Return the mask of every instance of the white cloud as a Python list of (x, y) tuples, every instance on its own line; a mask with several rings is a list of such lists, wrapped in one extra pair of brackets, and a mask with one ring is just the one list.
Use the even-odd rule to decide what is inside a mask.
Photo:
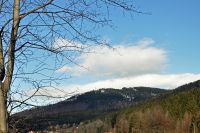
[(94, 82), (93, 83), (89, 83), (82, 85), (77, 84), (75, 85), (64, 86), (60, 87), (62, 89), (66, 91), (64, 92), (69, 92), (82, 93), (93, 90), (96, 90), (102, 88), (113, 88), (120, 89), (124, 87), (135, 87), (139, 86), (154, 87), (166, 89), (173, 89), (181, 85), (198, 80), (200, 79), (200, 74), (184, 73), (182, 74), (148, 74), (137, 76), (121, 78), (112, 79)]
[[(32, 103), (34, 101), (33, 99), (37, 100), (38, 105), (43, 105), (60, 101), (70, 97), (70, 96), (83, 93), (94, 90), (97, 90), (103, 88), (111, 88), (120, 89), (124, 87), (140, 87), (138, 86), (153, 87), (167, 89), (173, 89), (181, 85), (192, 82), (198, 80), (200, 80), (200, 74), (184, 73), (182, 74), (148, 74), (137, 76), (120, 78), (105, 80), (90, 83), (84, 84), (74, 84), (63, 86), (57, 86), (57, 88), (51, 88), (49, 87), (45, 88), (41, 88), (41, 90), (36, 94), (39, 95), (46, 95), (51, 97), (49, 98), (47, 97), (36, 97), (32, 99), (33, 100), (28, 102)], [(30, 90), (27, 94), (30, 95), (34, 93), (34, 90)], [(52, 97), (64, 97), (62, 98), (51, 98)]]
[(64, 66), (57, 70), (57, 72), (64, 73), (62, 72), (67, 72), (71, 71), (71, 67), (69, 67), (65, 65), (66, 66)]
[(114, 45), (113, 49), (105, 46), (98, 46), (93, 48), (94, 53), (87, 54), (85, 53), (79, 56), (79, 64), (83, 67), (75, 66), (70, 67), (68, 66), (63, 66), (65, 67), (59, 69), (58, 72), (67, 72), (71, 73), (75, 75), (82, 75), (87, 74), (95, 76), (117, 77), (122, 77), (131, 76), (150, 73), (158, 73), (162, 72), (162, 71), (166, 65), (167, 58), (166, 51), (163, 49), (157, 48), (153, 46), (154, 42), (152, 39), (146, 38), (145, 38), (133, 44), (127, 45)]

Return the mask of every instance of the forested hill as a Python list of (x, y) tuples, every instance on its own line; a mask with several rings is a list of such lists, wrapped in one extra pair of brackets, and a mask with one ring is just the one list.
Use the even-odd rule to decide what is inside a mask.
[(181, 86), (171, 92), (171, 93), (157, 99), (151, 100), (137, 106), (125, 109), (117, 115), (115, 123), (115, 129), (117, 133), (121, 133), (125, 132), (129, 133), (133, 132), (154, 133), (154, 132), (161, 133), (165, 132), (166, 133), (200, 133), (200, 80)]
[(99, 133), (106, 131), (117, 133), (200, 133), (200, 81), (197, 81), (181, 86), (155, 99), (149, 100), (135, 106), (128, 107), (122, 110), (114, 115), (105, 116), (104, 118), (95, 120), (88, 123), (83, 123), (78, 126), (77, 133), (82, 133), (86, 132)]
[(190, 89), (195, 89), (200, 88), (200, 80), (196, 80), (198, 81), (191, 82), (187, 84), (180, 86), (173, 90), (175, 92), (188, 91), (192, 90)]
[[(77, 131), (79, 133), (87, 132), (90, 133), (90, 129), (94, 133), (101, 133), (105, 131), (116, 131), (116, 133), (141, 132), (147, 132), (152, 131), (152, 133), (157, 132), (161, 132), (163, 131), (167, 133), (166, 128), (171, 133), (177, 133), (185, 131), (187, 133), (196, 129), (198, 127), (191, 127), (197, 124), (200, 115), (200, 81), (196, 81), (171, 90), (167, 90), (155, 88), (143, 87), (134, 87), (118, 89), (106, 88), (108, 89), (103, 89), (87, 92), (83, 94), (73, 96), (66, 100), (55, 104), (24, 111), (12, 116), (13, 120), (19, 122), (15, 124), (21, 133), (26, 132), (31, 129), (36, 130), (45, 130), (50, 131), (59, 129), (61, 131), (74, 130), (72, 125), (75, 125), (79, 127)], [(149, 125), (144, 123), (151, 123), (156, 125)], [(140, 127), (137, 125), (141, 123)], [(169, 123), (166, 126), (165, 123)], [(184, 129), (185, 126), (188, 129)]]
[(83, 121), (96, 118), (110, 112), (114, 112), (120, 109), (146, 101), (150, 99), (155, 98), (159, 96), (168, 92), (167, 90), (155, 88), (143, 87), (125, 88), (125, 87), (121, 89), (115, 89), (109, 88), (103, 89), (87, 92), (83, 94), (73, 96), (66, 100), (55, 104), (28, 110), (15, 114), (12, 118), (20, 120), (16, 125), (19, 129), (20, 128), (26, 129), (24, 127), (36, 129), (46, 129), (49, 125), (64, 124), (71, 124), (75, 123), (77, 124)]

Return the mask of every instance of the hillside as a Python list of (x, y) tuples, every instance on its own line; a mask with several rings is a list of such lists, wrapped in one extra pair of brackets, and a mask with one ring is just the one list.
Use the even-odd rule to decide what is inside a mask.
[(45, 129), (51, 125), (59, 125), (66, 124), (70, 125), (74, 124), (78, 124), (83, 121), (87, 120), (91, 120), (104, 115), (108, 113), (115, 112), (126, 107), (132, 106), (145, 101), (159, 97), (160, 95), (168, 92), (167, 90), (155, 88), (143, 87), (125, 88), (120, 89), (114, 89), (110, 88), (87, 92), (83, 94), (73, 96), (66, 100), (55, 104), (36, 108), (24, 111), (16, 114), (12, 116), (13, 121), (19, 120), (18, 123), (12, 123), (12, 125), (16, 125), (16, 127), (23, 130), (24, 133), (26, 130), (30, 130), (30, 128), (34, 130), (40, 130)]
[(145, 102), (135, 106), (129, 107), (120, 111), (120, 112), (115, 115), (106, 116), (106, 117), (87, 123), (81, 124), (77, 130), (78, 133), (90, 132), (95, 133), (100, 133), (104, 131), (110, 131), (116, 133), (200, 133), (200, 80), (195, 82), (191, 83), (181, 86), (167, 94), (159, 97), (155, 99), (151, 100)]
[(199, 126), (200, 120), (200, 81), (196, 81), (179, 87), (173, 90), (166, 90), (154, 88), (140, 87), (116, 89), (102, 89), (85, 93), (80, 95), (73, 96), (66, 100), (56, 104), (24, 111), (13, 116), (13, 118), (24, 120), (17, 124), (18, 129), (23, 128), (20, 132), (25, 132), (30, 129), (47, 131), (56, 131), (59, 133), (67, 131), (71, 132), (75, 131), (79, 133), (101, 133), (107, 131), (111, 131), (117, 133), (130, 133), (134, 132), (151, 133), (189, 133), (195, 131), (196, 133), (200, 130)]
[[(196, 88), (189, 91), (188, 90), (184, 92), (178, 92), (177, 94), (173, 94), (169, 96), (164, 98), (160, 98), (156, 100), (151, 101), (136, 107), (130, 108), (123, 111), (117, 116), (116, 125), (117, 129), (117, 133), (130, 132), (135, 132), (152, 133), (156, 132), (161, 133), (163, 132), (168, 133), (194, 133), (192, 132), (199, 133), (200, 131), (200, 96), (200, 88)], [(140, 124), (140, 126), (137, 125)], [(126, 123), (128, 124), (123, 124)]]

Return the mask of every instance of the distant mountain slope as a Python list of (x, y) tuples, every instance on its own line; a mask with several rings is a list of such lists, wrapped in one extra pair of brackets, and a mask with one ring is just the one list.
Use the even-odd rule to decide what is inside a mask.
[(55, 104), (28, 110), (16, 114), (11, 118), (17, 119), (22, 121), (15, 125), (19, 128), (24, 128), (25, 127), (35, 129), (45, 129), (50, 125), (63, 124), (67, 123), (68, 124), (79, 123), (85, 120), (93, 119), (106, 113), (116, 111), (123, 108), (143, 102), (150, 99), (158, 97), (162, 94), (168, 93), (168, 90), (160, 89), (156, 88), (142, 87), (135, 87), (131, 88), (113, 89), (112, 88), (106, 89), (101, 89), (96, 91), (92, 91), (79, 95), (73, 96), (66, 100)]
[[(132, 132), (155, 133), (153, 132), (161, 133), (165, 132), (166, 133), (200, 133), (200, 85), (200, 81), (196, 81), (179, 87), (171, 93), (164, 97), (160, 97), (157, 99), (155, 99), (137, 106), (125, 109), (118, 114), (115, 122), (116, 128), (116, 133), (128, 132)], [(81, 131), (77, 133), (82, 133)]]
[(196, 80), (198, 81), (191, 82), (187, 84), (180, 86), (173, 90), (174, 92), (187, 91), (192, 90), (190, 89), (195, 89), (200, 88), (200, 80)]
[(83, 133), (92, 131), (92, 133), (101, 133), (107, 131), (118, 133), (200, 133), (200, 80), (183, 85), (161, 96), (142, 103), (135, 106), (129, 107), (123, 109), (115, 115), (108, 115), (103, 118), (92, 121), (88, 123), (86, 122), (82, 124), (78, 125), (76, 133)]
[[(157, 99), (151, 100), (141, 104), (121, 110), (120, 112), (115, 115), (108, 115), (103, 118), (100, 118), (93, 121), (83, 123), (78, 125), (76, 129), (76, 133), (101, 133), (105, 132), (118, 133), (200, 133), (200, 88), (195, 88), (193, 89), (187, 89), (187, 91), (183, 91), (175, 93), (172, 93), (166, 97), (161, 97)], [(57, 133), (62, 133), (61, 131), (65, 130), (69, 130), (72, 128), (60, 128)]]
[[(54, 127), (57, 125), (64, 125), (65, 129), (66, 127), (70, 127), (73, 123), (78, 124), (80, 123), (78, 133), (86, 132), (89, 130), (93, 130), (93, 133), (100, 133), (109, 129), (113, 129), (120, 133), (128, 132), (132, 132), (132, 122), (135, 122), (136, 124), (143, 119), (148, 123), (154, 123), (154, 121), (148, 121), (153, 120), (157, 121), (164, 120), (164, 123), (171, 122), (170, 128), (176, 132), (180, 130), (181, 133), (183, 127), (193, 127), (189, 124), (196, 122), (196, 115), (200, 110), (200, 81), (196, 81), (194, 82), (180, 86), (173, 90), (164, 90), (162, 89), (145, 87), (123, 88), (119, 90), (110, 88), (87, 92), (79, 95), (73, 96), (66, 100), (55, 104), (24, 111), (20, 113), (14, 115), (11, 117), (15, 120), (22, 120), (17, 124), (17, 128), (22, 129), (19, 133), (24, 133), (31, 129), (38, 130), (47, 130), (49, 126)], [(186, 123), (185, 119), (189, 121), (188, 125), (181, 125), (177, 126), (181, 129), (174, 129), (174, 125), (178, 123)], [(166, 125), (161, 125), (163, 127), (158, 130), (162, 132)], [(147, 131), (157, 132), (157, 130), (152, 129), (148, 129)], [(156, 123), (159, 129), (160, 123)], [(164, 119), (158, 119), (161, 117)], [(103, 120), (99, 120), (100, 117)], [(53, 131), (50, 128), (49, 131)], [(88, 122), (85, 120), (90, 120)], [(85, 123), (81, 123), (85, 121)]]
[[(178, 118), (178, 119), (183, 117), (184, 113), (188, 111), (193, 114), (196, 112), (200, 111), (200, 80), (193, 82), (180, 86), (175, 89), (171, 91), (169, 91), (163, 95), (160, 96), (155, 99), (152, 99), (143, 103), (139, 105), (124, 109), (125, 112), (130, 112), (139, 110), (143, 110), (151, 108), (156, 106), (160, 106), (168, 111), (174, 118)], [(195, 109), (197, 110), (194, 110)]]

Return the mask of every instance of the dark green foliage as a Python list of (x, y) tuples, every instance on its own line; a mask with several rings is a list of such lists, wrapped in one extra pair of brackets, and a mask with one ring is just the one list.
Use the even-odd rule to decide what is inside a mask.
[[(124, 128), (128, 128), (123, 126), (123, 122), (125, 122), (129, 124), (128, 129), (129, 133), (135, 132), (137, 133), (141, 132), (146, 133), (150, 133), (150, 132), (154, 133), (156, 132), (160, 133), (164, 132), (169, 133), (185, 133), (194, 132), (199, 133), (200, 131), (200, 88), (193, 88), (189, 90), (184, 87), (184, 91), (183, 89), (182, 91), (180, 87), (178, 91), (173, 91), (173, 92), (164, 97), (159, 97), (158, 99), (154, 99), (134, 107), (132, 107), (122, 111), (118, 116), (118, 120), (116, 124), (121, 126), (118, 126), (117, 133), (121, 133)], [(141, 126), (142, 128), (139, 127)]]
[[(61, 125), (66, 124), (70, 125), (65, 129), (73, 130), (77, 130), (78, 133), (101, 133), (105, 131), (114, 131), (117, 133), (177, 133), (188, 133), (194, 131), (194, 129), (197, 133), (200, 129), (200, 81), (198, 81), (179, 87), (173, 91), (169, 91), (160, 89), (144, 87), (124, 88), (120, 90), (112, 89), (102, 89), (97, 91), (93, 91), (80, 95), (74, 96), (65, 101), (61, 102), (57, 104), (31, 110), (20, 113), (14, 116), (19, 118), (24, 117), (29, 114), (33, 112), (33, 116), (23, 122), (27, 125), (18, 125), (18, 127), (24, 127), (38, 129), (47, 129), (51, 124), (54, 128), (57, 124)], [(72, 127), (73, 123), (80, 128), (77, 129), (73, 126)], [(120, 109), (121, 111), (117, 113)], [(41, 113), (43, 114), (41, 118)]]
[[(28, 128), (26, 129), (42, 130), (46, 128), (51, 125), (56, 126), (54, 125), (71, 124), (69, 125), (78, 124), (84, 121), (88, 120), (92, 120), (98, 117), (104, 116), (104, 115), (108, 114), (107, 116), (111, 114), (109, 117), (109, 126), (114, 127), (116, 120), (116, 116), (115, 112), (128, 106), (135, 105), (139, 103), (150, 99), (155, 98), (169, 91), (166, 90), (154, 88), (142, 87), (137, 87), (133, 88), (113, 89), (102, 89), (95, 91), (88, 92), (80, 95), (73, 96), (66, 100), (53, 105), (50, 105), (29, 110), (13, 115), (12, 119), (16, 120), (23, 119), (22, 122), (16, 124), (17, 129), (23, 129)], [(101, 129), (99, 126), (99, 131)]]
[[(199, 81), (192, 83), (185, 86), (180, 87), (176, 90), (171, 91), (161, 96), (136, 106), (130, 107), (121, 111), (115, 116), (116, 122), (114, 128), (112, 125), (113, 130), (116, 130), (116, 133), (191, 133), (195, 132), (198, 133), (200, 132), (200, 88), (197, 88)], [(191, 88), (185, 88), (189, 86)]]

